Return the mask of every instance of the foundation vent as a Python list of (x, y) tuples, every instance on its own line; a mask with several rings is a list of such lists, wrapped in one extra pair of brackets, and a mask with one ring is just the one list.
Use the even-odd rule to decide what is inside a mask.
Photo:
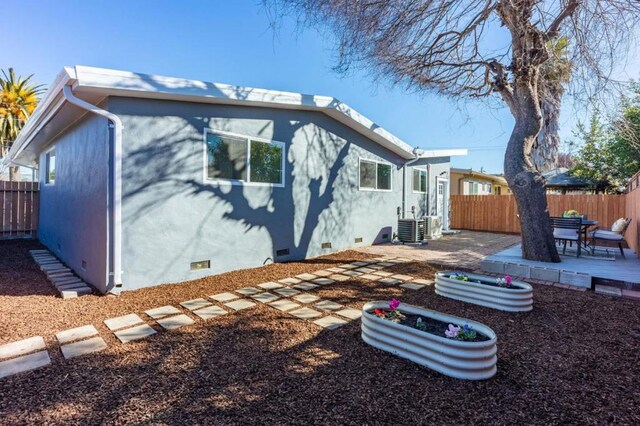
[(363, 242), (363, 238), (361, 237), (356, 237), (354, 240), (355, 243), (361, 243)]
[(289, 248), (284, 248), (286, 249), (282, 249), (276, 250), (276, 257), (286, 256), (290, 254)]
[(192, 271), (196, 271), (206, 269), (210, 269), (210, 260), (201, 260), (203, 261), (198, 261), (190, 263), (190, 270)]
[(322, 249), (331, 249), (332, 247), (331, 242), (324, 242), (326, 243), (322, 243), (321, 246)]
[(389, 234), (387, 233), (384, 234), (383, 233), (381, 238), (384, 240), (388, 240), (389, 238)]

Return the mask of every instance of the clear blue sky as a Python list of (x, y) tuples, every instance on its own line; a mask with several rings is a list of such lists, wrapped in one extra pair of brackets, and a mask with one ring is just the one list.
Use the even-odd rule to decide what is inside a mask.
[[(207, 1), (130, 0), (96, 1), (42, 1), (22, 0), (11, 8), (11, 19), (3, 18), (3, 48), (0, 57), (0, 68), (14, 67), (18, 74), (34, 74), (37, 82), (49, 84), (64, 65), (86, 65), (272, 89), (334, 96), (345, 102), (412, 145), (427, 148), (470, 148), (469, 156), (453, 158), (453, 166), (502, 172), (503, 153), (514, 122), (507, 109), (492, 110), (472, 100), (461, 106), (443, 98), (407, 93), (401, 88), (390, 88), (382, 83), (374, 84), (369, 76), (359, 73), (345, 77), (334, 73), (330, 68), (335, 64), (331, 42), (311, 30), (297, 31), (294, 22), (285, 22), (275, 37), (259, 0)], [(569, 136), (576, 119), (572, 111), (564, 113), (562, 135)]]

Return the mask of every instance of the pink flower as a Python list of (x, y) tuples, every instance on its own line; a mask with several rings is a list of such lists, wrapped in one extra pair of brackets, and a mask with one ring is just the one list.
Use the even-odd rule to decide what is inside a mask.
[(461, 329), (461, 327), (453, 325), (454, 324), (449, 324), (448, 328), (445, 332), (446, 337), (451, 338), (456, 338), (458, 335)]
[(400, 301), (396, 299), (392, 299), (392, 300), (389, 304), (389, 308), (394, 311), (399, 307), (400, 303)]
[(506, 275), (505, 277), (505, 281), (508, 286), (511, 285), (512, 281), (512, 277), (510, 275)]

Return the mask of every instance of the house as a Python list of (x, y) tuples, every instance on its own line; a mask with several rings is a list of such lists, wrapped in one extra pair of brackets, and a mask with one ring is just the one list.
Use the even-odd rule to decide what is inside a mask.
[(451, 187), (450, 190), (451, 195), (505, 195), (511, 193), (506, 180), (503, 176), (476, 171), (469, 169), (452, 168), (450, 182)]
[(39, 168), (40, 188), (39, 240), (90, 284), (102, 292), (134, 289), (164, 283), (178, 282), (237, 269), (325, 254), (333, 251), (392, 240), (399, 215), (441, 215), (446, 224), (448, 209), (446, 176), (452, 155), (466, 155), (466, 150), (422, 151), (409, 145), (335, 98), (259, 89), (87, 67), (64, 67), (9, 152), (8, 160)]
[(592, 183), (580, 177), (572, 176), (567, 168), (557, 168), (544, 173), (542, 174), (546, 179), (545, 187), (548, 194), (579, 194), (594, 193)]

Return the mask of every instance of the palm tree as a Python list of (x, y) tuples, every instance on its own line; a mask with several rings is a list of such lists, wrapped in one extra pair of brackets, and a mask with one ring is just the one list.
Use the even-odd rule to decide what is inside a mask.
[(568, 57), (568, 40), (564, 37), (547, 41), (547, 48), (551, 54), (551, 59), (542, 67), (541, 72), (545, 77), (540, 80), (546, 83), (538, 87), (538, 92), (543, 120), (543, 124), (531, 154), (532, 161), (540, 172), (545, 172), (557, 167), (560, 143), (559, 130), (559, 123), (562, 97), (564, 93), (564, 88), (571, 78), (572, 64)]
[[(13, 68), (9, 68), (8, 73), (2, 70), (2, 76), (0, 76), (0, 157), (4, 157), (38, 103), (39, 97), (43, 92), (43, 86), (34, 84), (31, 80), (33, 75), (24, 78), (21, 76), (16, 76)], [(17, 176), (16, 170), (10, 169), (11, 180)]]

